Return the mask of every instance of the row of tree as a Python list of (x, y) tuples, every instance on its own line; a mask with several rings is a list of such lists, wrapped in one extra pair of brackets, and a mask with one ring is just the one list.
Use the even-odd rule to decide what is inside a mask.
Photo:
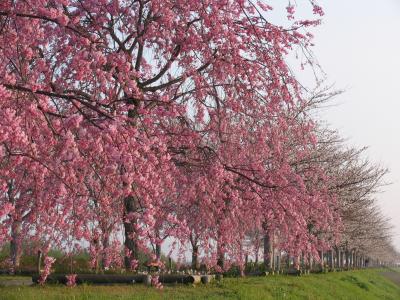
[(311, 20), (297, 19), (293, 5), (287, 7), (289, 25), (282, 27), (267, 20), (273, 9), (266, 1), (234, 0), (219, 1), (139, 0), (62, 0), (12, 0), (0, 3), (0, 243), (10, 242), (14, 268), (18, 267), (23, 239), (35, 240), (45, 254), (54, 244), (68, 252), (83, 248), (89, 248), (93, 266), (137, 268), (139, 252), (152, 252), (155, 260), (160, 258), (162, 246), (167, 239), (171, 250), (184, 257), (186, 249), (191, 249), (194, 267), (201, 261), (207, 268), (226, 269), (233, 264), (243, 267), (247, 256), (258, 252), (263, 241), (265, 261), (271, 260), (272, 246), (298, 259), (318, 258), (332, 248), (355, 252), (388, 261), (394, 259), (387, 223), (376, 207), (374, 196), (386, 171), (364, 160), (362, 150), (346, 148), (336, 133), (322, 128), (313, 119), (310, 111), (331, 95), (321, 92), (311, 95), (297, 81), (286, 62), (288, 54), (295, 49), (303, 55), (302, 65), (312, 65), (310, 28), (319, 24), (323, 11), (313, 0), (309, 5), (314, 15)]
[[(294, 264), (305, 269), (311, 269), (314, 263), (317, 269), (324, 268), (334, 269), (389, 265), (394, 264), (399, 261), (399, 254), (393, 246), (392, 241), (392, 228), (388, 219), (381, 213), (375, 197), (385, 183), (382, 179), (388, 170), (377, 165), (369, 162), (365, 153), (366, 148), (358, 149), (346, 147), (345, 141), (334, 131), (320, 127), (318, 144), (311, 159), (323, 165), (325, 174), (335, 179), (330, 181), (328, 188), (330, 192), (334, 193), (338, 200), (338, 209), (341, 222), (340, 237), (330, 248), (320, 249), (316, 261), (311, 257), (305, 257), (304, 252), (301, 256), (285, 259), (292, 259)], [(254, 247), (255, 251), (254, 258), (258, 261), (261, 242), (263, 242), (264, 263), (268, 269), (279, 270), (282, 252), (277, 246), (276, 239), (280, 239), (279, 234), (265, 235), (264, 231), (249, 236), (248, 244)]]

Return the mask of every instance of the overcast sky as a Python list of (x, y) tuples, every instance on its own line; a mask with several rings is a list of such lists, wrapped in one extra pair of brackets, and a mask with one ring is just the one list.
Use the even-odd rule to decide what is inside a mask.
[(335, 84), (336, 89), (345, 89), (345, 93), (338, 96), (334, 102), (338, 105), (323, 112), (323, 116), (333, 127), (339, 129), (342, 135), (349, 139), (348, 143), (357, 146), (369, 146), (368, 155), (371, 160), (388, 167), (391, 171), (386, 180), (393, 183), (385, 188), (385, 192), (378, 196), (379, 202), (385, 214), (390, 217), (395, 228), (395, 245), (400, 251), (400, 114), (400, 78), (399, 74), (400, 66), (400, 0), (325, 0), (319, 2), (324, 9), (325, 13), (322, 25), (315, 31), (315, 43), (314, 52), (320, 64), (326, 73), (329, 82)]

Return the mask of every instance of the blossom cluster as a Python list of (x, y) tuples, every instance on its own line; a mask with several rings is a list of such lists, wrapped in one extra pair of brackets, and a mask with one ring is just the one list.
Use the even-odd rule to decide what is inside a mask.
[[(287, 29), (269, 22), (266, 17), (272, 8), (267, 1), (178, 1), (174, 0), (130, 1), (76, 1), (16, 0), (0, 3), (0, 83), (0, 243), (11, 239), (17, 232), (40, 242), (42, 247), (56, 245), (70, 249), (89, 242), (92, 266), (136, 268), (138, 252), (153, 249), (159, 259), (162, 244), (168, 237), (177, 242), (179, 252), (189, 244), (201, 248), (202, 261), (208, 266), (242, 264), (247, 250), (243, 243), (247, 236), (256, 230), (279, 233), (279, 247), (295, 255), (309, 253), (316, 255), (318, 249), (325, 249), (337, 237), (340, 223), (336, 208), (336, 198), (327, 189), (329, 178), (320, 166), (308, 159), (316, 146), (314, 121), (304, 110), (307, 100), (286, 62), (287, 54), (295, 47), (306, 49), (311, 45), (311, 35), (300, 33), (300, 29), (314, 26), (320, 20), (297, 20), (293, 6), (287, 10), (293, 23)], [(52, 261), (48, 259), (42, 281), (46, 279)], [(322, 10), (313, 2), (314, 13), (322, 16)], [(224, 265), (219, 263), (222, 257), (226, 258)]]

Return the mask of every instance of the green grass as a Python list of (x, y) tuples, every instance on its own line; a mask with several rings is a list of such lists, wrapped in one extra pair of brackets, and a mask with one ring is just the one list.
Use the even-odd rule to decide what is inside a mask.
[(315, 274), (299, 277), (279, 275), (266, 277), (236, 278), (226, 278), (222, 281), (207, 285), (187, 286), (178, 285), (174, 286), (165, 286), (162, 291), (140, 285), (130, 286), (126, 285), (96, 286), (84, 285), (73, 288), (57, 285), (48, 285), (44, 287), (35, 286), (31, 287), (10, 287), (0, 288), (0, 299), (319, 299), (360, 299), (364, 300), (373, 299), (400, 299), (400, 287), (383, 277), (380, 273), (387, 270), (370, 269), (366, 270), (330, 273), (326, 274)]

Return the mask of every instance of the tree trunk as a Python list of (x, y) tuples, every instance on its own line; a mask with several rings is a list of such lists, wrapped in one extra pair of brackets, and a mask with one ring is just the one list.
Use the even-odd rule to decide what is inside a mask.
[(313, 268), (313, 259), (310, 253), (308, 256), (308, 269), (311, 273), (311, 271)]
[(331, 249), (329, 253), (330, 253), (330, 262), (329, 260), (330, 265), (330, 269), (333, 270), (335, 268), (334, 265), (334, 251)]
[(272, 244), (270, 235), (266, 230), (264, 237), (264, 263), (266, 270), (272, 270), (272, 259), (273, 261), (272, 254)]
[(259, 260), (259, 250), (258, 246), (255, 250), (255, 264), (257, 267)]
[(338, 247), (335, 247), (336, 257), (336, 268), (339, 269), (340, 269), (340, 255)]
[(158, 244), (156, 244), (155, 252), (157, 260), (160, 260), (161, 258), (161, 244), (156, 243)]
[(41, 273), (41, 265), (42, 255), (42, 251), (40, 250), (38, 250), (37, 255), (37, 274), (40, 275)]
[(357, 268), (360, 268), (361, 266), (361, 262), (359, 253), (357, 253)]
[(276, 260), (276, 268), (277, 272), (280, 272), (281, 267), (280, 264), (281, 262), (280, 251), (281, 250), (277, 251)]
[(12, 237), (10, 244), (10, 252), (12, 263), (14, 273), (15, 272), (19, 269), (20, 265), (20, 262), (22, 254), (22, 242), (21, 237), (22, 225), (22, 221), (18, 220), (14, 220), (11, 227), (11, 239)]
[(108, 257), (107, 250), (108, 252), (109, 242), (109, 235), (107, 234), (103, 234), (103, 239), (102, 244), (103, 248), (102, 255), (101, 265), (103, 270), (104, 270), (108, 267), (109, 267)]
[(354, 266), (354, 250), (352, 249), (350, 253), (350, 266), (353, 270)]
[(192, 269), (195, 270), (199, 270), (198, 255), (198, 251), (199, 249), (197, 245), (193, 245), (195, 246), (192, 246)]
[(224, 254), (222, 250), (222, 246), (221, 248), (219, 241), (218, 243), (217, 248), (217, 264), (223, 271), (224, 267)]
[(125, 247), (129, 252), (124, 259), (125, 269), (131, 269), (132, 261), (137, 259), (138, 253), (137, 245), (134, 239), (135, 229), (135, 220), (132, 219), (132, 217), (126, 217), (131, 213), (136, 212), (136, 200), (133, 196), (129, 196), (124, 199), (124, 209), (125, 207), (124, 223), (125, 241), (124, 243)]
[(297, 256), (293, 256), (292, 259), (292, 264), (291, 271), (298, 271), (299, 269), (299, 265), (300, 261), (299, 256), (295, 255)]
[(318, 251), (318, 255), (320, 259), (319, 265), (320, 271), (324, 271), (324, 252), (322, 251)]
[(224, 255), (221, 253), (219, 253), (218, 256), (217, 264), (223, 271), (224, 265)]
[(287, 254), (287, 272), (289, 272), (291, 265), (291, 258), (289, 254)]
[(168, 257), (168, 265), (169, 271), (172, 271), (172, 258), (170, 257)]

